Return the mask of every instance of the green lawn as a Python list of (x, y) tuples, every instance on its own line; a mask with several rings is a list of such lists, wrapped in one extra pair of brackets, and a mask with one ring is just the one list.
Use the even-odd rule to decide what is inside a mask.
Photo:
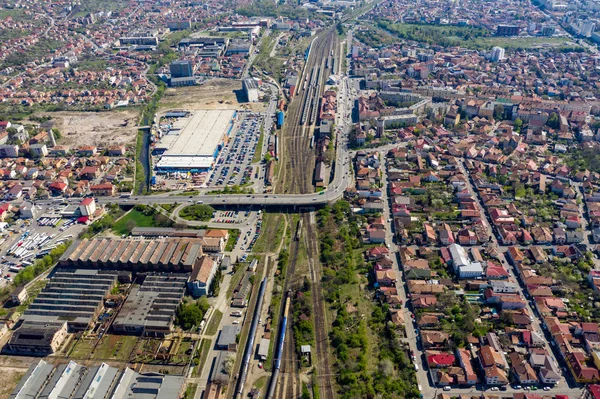
[(233, 294), (233, 291), (235, 288), (239, 283), (243, 277), (245, 273), (246, 269), (245, 264), (242, 264), (237, 267), (235, 274), (232, 276), (227, 292), (227, 298), (231, 298)]
[(207, 327), (204, 334), (207, 335), (215, 335), (217, 332), (223, 316), (222, 312), (218, 310), (215, 310)]
[(138, 338), (134, 336), (105, 335), (93, 354), (91, 353), (96, 341), (95, 339), (83, 339), (78, 342), (72, 350), (69, 356), (78, 359), (90, 359), (90, 358), (99, 360), (112, 359), (124, 361), (127, 361), (131, 352), (135, 346)]
[(138, 338), (134, 336), (128, 336), (106, 335), (101, 341), (92, 357), (95, 359), (105, 359), (128, 360), (131, 352), (135, 346)]
[(200, 344), (197, 354), (198, 361), (198, 365), (194, 367), (192, 375), (193, 377), (197, 377), (199, 372), (203, 367), (206, 362), (208, 355), (210, 351), (212, 341), (208, 339), (203, 339)]
[(460, 46), (475, 49), (485, 49), (497, 46), (503, 47), (507, 49), (525, 49), (545, 46), (560, 47), (566, 46), (571, 47), (580, 47), (568, 39), (553, 37), (501, 37), (493, 36), (494, 32), (490, 32), (485, 29), (471, 26), (458, 26), (423, 24), (413, 24), (391, 23), (385, 20), (378, 21), (378, 26), (390, 33), (402, 39), (412, 40), (445, 46)]
[(179, 217), (187, 220), (196, 221), (209, 221), (213, 217), (214, 211), (212, 207), (208, 205), (195, 204), (184, 207), (179, 213)]
[(130, 232), (129, 226), (131, 225), (130, 221), (134, 222), (136, 227), (154, 227), (155, 225), (154, 216), (147, 216), (140, 212), (134, 209), (131, 210), (131, 211), (117, 221), (115, 223), (112, 229), (114, 233), (119, 235), (126, 234)]
[[(579, 46), (564, 38), (552, 37), (529, 37), (525, 38), (505, 37), (479, 37), (466, 42), (468, 43), (473, 42), (474, 47), (479, 48), (491, 48), (495, 46), (499, 46), (508, 49), (513, 49), (520, 48), (525, 49), (537, 47), (551, 46), (552, 47), (568, 46), (579, 47)], [(465, 46), (469, 47), (469, 43)]]
[(85, 359), (89, 358), (92, 349), (93, 341), (91, 340), (82, 339), (76, 343), (69, 354), (69, 357), (76, 359)]
[(198, 385), (194, 383), (191, 383), (187, 385), (185, 393), (184, 399), (192, 399), (196, 396), (195, 395)]
[(238, 229), (231, 229), (233, 230), (229, 230), (229, 237), (226, 246), (225, 251), (231, 251), (234, 249), (235, 245), (237, 242), (240, 235), (240, 230)]
[(262, 154), (263, 143), (264, 139), (264, 132), (262, 126), (260, 129), (260, 136), (257, 144), (255, 153), (252, 160), (252, 163), (256, 163), (260, 162)]

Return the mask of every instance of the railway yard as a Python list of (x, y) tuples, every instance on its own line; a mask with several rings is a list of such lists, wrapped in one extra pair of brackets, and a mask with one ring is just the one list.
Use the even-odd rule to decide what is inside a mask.
[(282, 135), (285, 151), (285, 163), (282, 174), (281, 183), (284, 192), (291, 193), (309, 193), (315, 191), (312, 183), (316, 160), (320, 154), (315, 144), (318, 139), (316, 125), (318, 118), (320, 100), (327, 80), (331, 74), (335, 74), (340, 65), (339, 58), (335, 57), (339, 54), (339, 39), (333, 28), (320, 33), (313, 41), (307, 51), (307, 58), (303, 73), (300, 77), (300, 82), (298, 92), (288, 108), (287, 117), (288, 121)]
[[(315, 365), (314, 390), (318, 390), (322, 398), (330, 399), (335, 397), (330, 362), (328, 339), (328, 325), (322, 290), (320, 286), (321, 272), (317, 242), (312, 238), (316, 236), (314, 213), (304, 212), (300, 216), (289, 250), (289, 263), (285, 272), (283, 292), (287, 294), (286, 300), (280, 302), (281, 324), (276, 336), (278, 345), (275, 349), (273, 373), (269, 382), (266, 399), (280, 399), (300, 397), (303, 385), (309, 377), (303, 378), (302, 362), (294, 336), (290, 310), (291, 297), (295, 295), (302, 283), (298, 269), (306, 270), (312, 286), (311, 302), (316, 344), (311, 353), (312, 359), (318, 359)], [(285, 163), (283, 168), (280, 188), (289, 193), (314, 193), (313, 177), (316, 163), (320, 156), (318, 142), (319, 108), (328, 78), (341, 71), (339, 55), (341, 48), (339, 38), (334, 29), (329, 29), (320, 33), (312, 42), (306, 53), (306, 62), (303, 73), (299, 78), (298, 92), (288, 108), (287, 115), (287, 123), (282, 135), (284, 154), (283, 159)], [(301, 268), (299, 263), (306, 263)]]

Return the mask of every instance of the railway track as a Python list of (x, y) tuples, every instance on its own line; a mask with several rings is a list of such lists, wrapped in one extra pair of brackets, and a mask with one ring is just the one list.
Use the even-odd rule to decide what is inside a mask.
[[(290, 105), (288, 112), (288, 129), (285, 135), (286, 158), (290, 161), (286, 164), (284, 180), (287, 180), (286, 193), (308, 193), (314, 190), (312, 182), (316, 157), (315, 151), (310, 150), (312, 128), (316, 122), (319, 108), (319, 102), (323, 92), (324, 85), (327, 80), (331, 65), (326, 70), (325, 63), (334, 47), (337, 48), (337, 36), (333, 29), (329, 29), (313, 42), (310, 55), (305, 66), (305, 79), (309, 79), (309, 82), (316, 78), (315, 86), (308, 86), (304, 88), (302, 82), (298, 84), (300, 95)], [(304, 113), (305, 109), (309, 112)]]
[[(300, 378), (299, 359), (296, 351), (292, 328), (293, 320), (293, 313), (291, 305), (288, 310), (286, 331), (284, 331), (285, 337), (281, 355), (281, 367), (279, 371), (278, 381), (271, 381), (270, 384), (277, 384), (273, 397), (279, 399), (286, 399), (299, 398), (301, 395), (301, 385)], [(280, 306), (280, 327), (285, 305), (285, 293), (293, 295), (295, 291), (298, 287), (293, 280), (295, 270), (298, 259), (299, 247), (300, 240), (293, 239), (291, 243), (290, 248), (290, 261), (286, 268), (283, 293), (284, 293)], [(296, 234), (300, 234), (303, 223), (300, 223), (297, 228)]]
[(322, 398), (327, 399), (335, 399), (335, 389), (333, 384), (328, 339), (328, 324), (326, 318), (325, 300), (323, 294), (321, 282), (322, 270), (317, 247), (316, 232), (310, 218), (310, 214), (305, 214), (306, 219), (304, 223), (306, 227), (306, 233), (305, 237), (312, 282), (312, 302), (314, 318), (314, 324), (316, 351), (313, 357), (313, 362), (317, 361), (318, 376), (317, 381)]
[(286, 339), (284, 347), (284, 358), (282, 374), (286, 376), (286, 382), (285, 387), (282, 387), (281, 392), (283, 395), (277, 396), (283, 399), (299, 398), (301, 395), (301, 384), (298, 365), (299, 361), (295, 347), (295, 343), (293, 335), (293, 331), (291, 327), (291, 323), (288, 323), (286, 331)]

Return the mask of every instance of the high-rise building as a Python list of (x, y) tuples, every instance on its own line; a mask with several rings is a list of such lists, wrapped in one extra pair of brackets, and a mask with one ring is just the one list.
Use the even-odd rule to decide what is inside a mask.
[(504, 59), (505, 51), (505, 49), (501, 47), (493, 47), (491, 54), (491, 61), (493, 62), (497, 62), (503, 59)]
[(595, 27), (595, 22), (590, 20), (585, 20), (580, 23), (580, 35), (589, 38), (593, 34)]
[(174, 78), (192, 77), (194, 73), (191, 60), (180, 60), (174, 62), (170, 64), (171, 77)]
[(520, 29), (518, 26), (510, 25), (499, 25), (496, 32), (496, 36), (515, 36), (519, 35)]

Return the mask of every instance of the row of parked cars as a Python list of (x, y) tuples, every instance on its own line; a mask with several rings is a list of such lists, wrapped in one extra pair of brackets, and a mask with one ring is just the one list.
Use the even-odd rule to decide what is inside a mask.
[[(260, 126), (262, 122), (262, 116), (249, 116), (244, 119), (234, 138), (231, 146), (223, 149), (221, 156), (217, 162), (217, 168), (222, 165), (221, 169), (216, 171), (209, 180), (208, 185), (225, 185), (245, 184), (250, 180), (253, 169), (249, 164), (252, 162), (260, 136)], [(241, 179), (237, 180), (240, 174), (242, 174)], [(244, 164), (248, 164), (244, 169)]]

